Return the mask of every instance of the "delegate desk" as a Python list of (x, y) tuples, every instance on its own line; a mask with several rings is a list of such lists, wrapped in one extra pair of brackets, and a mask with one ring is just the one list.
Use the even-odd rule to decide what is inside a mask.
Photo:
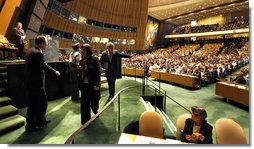
[(189, 75), (174, 73), (170, 73), (169, 76), (169, 81), (172, 82), (185, 86), (193, 88), (197, 88), (200, 84), (199, 82), (200, 82), (198, 77)]
[(139, 69), (131, 68), (122, 67), (122, 75), (130, 76), (134, 76), (143, 77), (144, 75), (144, 70), (143, 69)]
[(230, 82), (218, 82), (216, 83), (215, 94), (226, 98), (236, 102), (244, 105), (249, 106), (249, 88), (247, 86), (239, 84), (237, 84)]
[(151, 73), (151, 77), (156, 79), (168, 82), (174, 83), (185, 86), (193, 88), (197, 88), (200, 84), (200, 81), (198, 77), (189, 75), (182, 74), (176, 73), (170, 73), (159, 71), (155, 71)]
[(164, 81), (169, 82), (169, 73), (165, 71), (153, 71), (152, 73), (151, 71), (151, 76), (150, 77), (155, 79)]
[(126, 133), (122, 133), (119, 139), (118, 144), (188, 144), (190, 143), (181, 142), (180, 140), (168, 139), (163, 139), (150, 137), (138, 135), (130, 134)]

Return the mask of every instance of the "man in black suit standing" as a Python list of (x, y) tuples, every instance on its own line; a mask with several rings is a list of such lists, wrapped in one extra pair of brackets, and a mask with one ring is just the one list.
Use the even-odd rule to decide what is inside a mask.
[(13, 33), (14, 31), (13, 36), (13, 42), (18, 48), (18, 56), (21, 58), (23, 58), (24, 44), (24, 40), (26, 36), (26, 35), (23, 29), (22, 28), (22, 23), (20, 22), (18, 22), (16, 27), (13, 28)]
[(46, 120), (45, 115), (47, 110), (48, 102), (47, 95), (45, 89), (45, 71), (46, 71), (55, 75), (58, 76), (60, 75), (59, 71), (57, 71), (51, 67), (47, 65), (48, 64), (44, 61), (44, 57), (41, 51), (45, 50), (48, 44), (47, 40), (45, 36), (37, 36), (35, 40), (35, 47), (30, 49), (27, 55), (26, 62), (25, 60), (27, 83), (27, 94), (29, 102), (26, 117), (26, 132), (36, 131), (42, 129), (44, 125), (45, 125), (50, 122), (50, 120)]
[(114, 97), (115, 91), (115, 81), (117, 76), (117, 72), (121, 71), (121, 67), (118, 71), (119, 62), (121, 62), (121, 58), (131, 58), (131, 56), (121, 53), (120, 53), (116, 50), (114, 50), (114, 44), (110, 42), (106, 44), (106, 46), (107, 50), (102, 53), (102, 55), (100, 59), (101, 65), (105, 73), (107, 79), (109, 91), (109, 97), (107, 102)]
[(90, 106), (94, 114), (97, 114), (99, 106), (100, 94), (101, 68), (99, 60), (97, 57), (92, 56), (92, 49), (90, 45), (88, 44), (84, 44), (81, 49), (82, 60), (79, 63), (80, 68), (78, 70), (79, 74), (79, 78), (81, 94), (81, 123), (82, 125), (86, 123), (91, 117)]

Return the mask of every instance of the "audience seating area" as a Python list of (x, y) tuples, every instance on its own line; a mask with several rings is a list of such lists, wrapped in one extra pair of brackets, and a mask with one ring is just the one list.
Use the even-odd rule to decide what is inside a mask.
[(203, 25), (191, 27), (189, 26), (179, 26), (174, 29), (172, 33), (175, 34), (181, 34), (196, 33), (207, 32), (220, 31), (229, 30), (245, 28), (249, 28), (249, 20), (241, 21), (236, 21), (230, 22), (224, 24), (218, 25), (220, 24)]
[[(124, 59), (122, 64), (123, 69), (142, 70), (151, 74), (155, 71), (160, 71), (172, 73), (187, 74), (185, 75), (197, 76), (201, 81), (201, 86), (209, 83), (213, 83), (228, 76), (242, 67), (249, 64), (249, 43), (248, 38), (231, 38), (229, 39), (202, 41), (206, 43), (194, 44), (188, 44), (183, 46), (175, 45), (165, 49), (166, 48), (159, 49), (147, 54), (132, 54), (132, 59)], [(249, 76), (249, 69), (243, 72), (245, 76)], [(248, 86), (248, 79), (246, 84)]]

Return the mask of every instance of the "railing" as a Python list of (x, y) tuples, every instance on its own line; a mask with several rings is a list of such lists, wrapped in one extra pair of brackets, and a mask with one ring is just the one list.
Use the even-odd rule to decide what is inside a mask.
[[(163, 108), (166, 113), (166, 99), (168, 98), (180, 106), (186, 110), (191, 113), (188, 109), (183, 106), (172, 98), (168, 96), (166, 91), (165, 90), (161, 88), (161, 82), (159, 81), (158, 80), (159, 84), (160, 85), (158, 85), (148, 78), (146, 74), (145, 73), (142, 80), (142, 84), (144, 85), (148, 85), (148, 82), (152, 83), (154, 86), (158, 87), (158, 92), (163, 95), (164, 95), (164, 101), (163, 99), (164, 103), (163, 102), (164, 107)], [(161, 80), (161, 73), (155, 72), (152, 73), (157, 73), (159, 76), (159, 80)], [(136, 72), (136, 68), (134, 68), (135, 72), (134, 76), (135, 78), (135, 82), (136, 80), (136, 76), (137, 78)], [(124, 74), (126, 74), (125, 72), (125, 68), (124, 70), (123, 68)], [(144, 88), (143, 87), (143, 92), (145, 92)]]
[[(151, 85), (138, 85), (140, 86), (135, 86), (127, 87), (123, 89), (120, 90), (99, 112), (93, 117), (83, 125), (77, 130), (66, 140), (65, 144), (72, 144), (76, 143), (74, 141), (77, 135), (79, 135), (81, 131), (85, 130), (93, 121), (97, 118), (112, 104), (117, 97), (118, 99), (118, 131), (120, 131), (120, 95), (122, 92), (132, 88), (145, 87), (150, 87), (154, 89), (155, 91), (155, 101), (157, 100), (156, 97), (158, 91), (156, 90), (158, 89)], [(144, 95), (144, 92), (142, 92), (142, 95)], [(156, 106), (156, 101), (155, 103), (155, 108)]]
[[(164, 106), (164, 111), (166, 111), (166, 106), (165, 108), (166, 103), (166, 99), (168, 98), (174, 102), (178, 105), (185, 109), (186, 110), (191, 113), (192, 112), (179, 103), (172, 98), (167, 95), (165, 90), (163, 89), (161, 89), (160, 82), (159, 80), (159, 85), (158, 85), (151, 80), (147, 77), (144, 78), (148, 81), (144, 81), (145, 82), (147, 82), (146, 85), (148, 85), (148, 83), (149, 82), (158, 87), (159, 87), (159, 92), (162, 92), (160, 90), (164, 91), (165, 92), (164, 96), (165, 94), (165, 98), (164, 103), (165, 101)], [(160, 73), (158, 73), (159, 75), (159, 79), (160, 77)]]
[[(158, 90), (155, 86), (159, 86), (157, 85), (146, 77), (144, 77), (143, 80), (143, 85), (133, 86), (127, 87), (122, 89), (118, 92), (117, 93), (103, 108), (88, 121), (77, 130), (66, 140), (65, 144), (74, 144), (75, 142), (75, 138), (84, 130), (93, 122), (107, 109), (116, 99), (117, 97), (118, 101), (118, 107), (117, 105), (118, 113), (118, 131), (120, 131), (121, 125), (120, 127), (121, 116), (120, 118), (121, 113), (120, 104), (120, 97), (121, 93), (129, 89), (134, 88), (142, 87), (142, 95), (145, 95), (145, 87), (149, 87), (153, 89), (154, 90), (155, 100), (154, 108), (156, 111), (157, 101), (156, 97), (158, 93), (160, 94), (164, 94), (164, 104), (163, 102), (164, 107), (163, 108), (165, 112), (166, 100), (167, 98), (171, 100), (181, 107), (187, 111), (191, 113), (190, 110), (189, 110), (179, 103), (172, 98), (167, 95), (165, 90), (159, 88), (161, 90)], [(153, 83), (155, 85), (154, 87), (153, 85), (148, 85), (144, 82), (148, 81), (147, 82), (149, 81)], [(144, 80), (147, 79), (146, 81)]]
[[(151, 80), (147, 78), (149, 77), (147, 77), (145, 75), (146, 81), (147, 79), (146, 84), (148, 84), (148, 82), (152, 83), (154, 85), (159, 88), (159, 92), (161, 90), (165, 92), (165, 93), (167, 92), (163, 89), (161, 89), (161, 84), (160, 83), (162, 82), (158, 81), (159, 83), (159, 85), (158, 85)], [(161, 73), (156, 72), (152, 72), (155, 73), (159, 74), (159, 80), (161, 80)]]
[(158, 85), (152, 81), (153, 80), (148, 79), (147, 75), (144, 75), (143, 79), (143, 83), (142, 81), (143, 85), (148, 85), (148, 82), (152, 83), (153, 85), (159, 88), (158, 91), (160, 93), (164, 95), (163, 99), (164, 98), (163, 102), (164, 101), (163, 105), (165, 106), (163, 108), (166, 113), (166, 100), (167, 92), (163, 89), (161, 89), (161, 86), (159, 81), (159, 85)]

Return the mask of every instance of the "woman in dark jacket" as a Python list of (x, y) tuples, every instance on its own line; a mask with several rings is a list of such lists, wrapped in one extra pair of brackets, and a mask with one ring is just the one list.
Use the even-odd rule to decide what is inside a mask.
[(91, 119), (90, 107), (91, 107), (94, 114), (97, 114), (99, 106), (100, 94), (100, 88), (101, 74), (100, 69), (101, 69), (99, 60), (97, 57), (93, 57), (92, 54), (92, 49), (90, 45), (88, 44), (84, 44), (81, 48), (81, 50), (82, 60), (79, 62), (80, 68), (78, 68), (79, 76), (79, 87), (81, 91), (81, 123), (82, 125), (86, 123), (89, 119)]
[(182, 136), (182, 142), (187, 142), (201, 144), (213, 144), (212, 135), (212, 131), (213, 127), (209, 124), (208, 124), (206, 120), (207, 114), (204, 108), (196, 106), (194, 106), (190, 109), (192, 110), (191, 117), (191, 118), (187, 119), (186, 118), (185, 125)]

